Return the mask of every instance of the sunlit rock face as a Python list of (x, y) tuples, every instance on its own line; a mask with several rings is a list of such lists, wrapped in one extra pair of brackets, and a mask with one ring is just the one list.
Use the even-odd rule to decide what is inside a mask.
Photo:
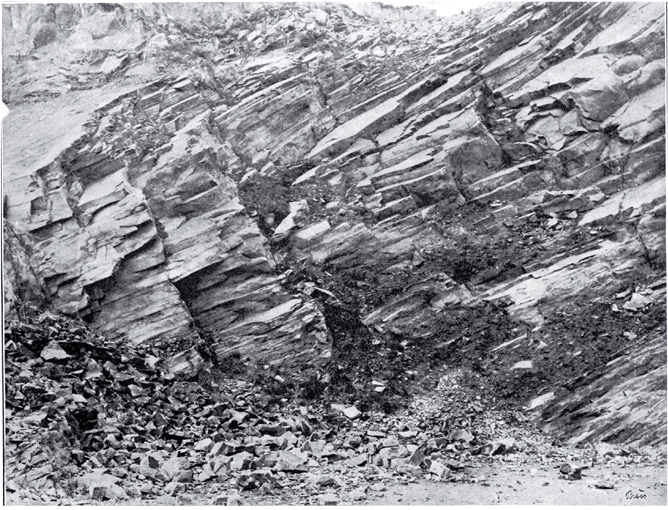
[[(644, 274), (665, 272), (665, 8), (657, 3), (495, 4), (448, 19), (420, 8), (350, 7), (331, 4), (199, 4), (3, 6), (3, 98), (10, 108), (3, 141), (6, 237), (11, 250), (5, 298), (9, 304), (24, 286), (39, 286), (50, 308), (82, 317), (105, 336), (183, 350), (205, 341), (219, 359), (235, 353), (272, 363), (328, 360), (332, 339), (321, 306), (323, 291), (355, 295), (359, 321), (374, 334), (437, 340), (445, 317), (490, 303), (523, 326), (530, 338), (540, 338), (551, 310), (578, 298), (605, 299)], [(579, 405), (576, 394), (565, 412), (559, 392), (547, 407), (535, 407), (576, 438), (605, 428), (606, 417), (589, 426), (563, 416)], [(624, 410), (623, 395), (606, 383), (605, 371), (587, 382), (587, 394)], [(613, 370), (633, 388), (654, 388), (662, 372), (625, 370), (628, 355)], [(660, 303), (665, 293), (665, 284), (641, 289), (652, 303)], [(646, 334), (646, 344), (658, 346), (662, 335)], [(438, 340), (457, 347), (467, 337)], [(611, 413), (624, 423), (633, 413)]]

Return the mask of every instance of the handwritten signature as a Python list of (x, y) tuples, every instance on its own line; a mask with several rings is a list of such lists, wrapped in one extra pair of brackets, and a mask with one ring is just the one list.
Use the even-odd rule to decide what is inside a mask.
[(627, 500), (640, 499), (645, 499), (647, 498), (647, 494), (637, 493), (630, 490), (625, 493), (625, 497)]

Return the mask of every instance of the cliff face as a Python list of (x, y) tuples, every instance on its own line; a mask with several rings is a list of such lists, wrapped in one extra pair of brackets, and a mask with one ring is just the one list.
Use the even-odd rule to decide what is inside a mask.
[[(435, 361), (475, 363), (486, 376), (542, 413), (548, 427), (572, 437), (644, 442), (665, 441), (665, 291), (665, 14), (663, 4), (498, 4), (446, 20), (419, 9), (356, 8), (325, 4), (160, 4), (124, 6), (3, 6), (3, 96), (10, 109), (3, 144), (6, 224), (11, 225), (13, 268), (6, 279), (17, 289), (36, 279), (52, 309), (81, 316), (104, 336), (191, 354), (195, 364), (204, 362), (193, 348), (205, 341), (220, 360), (233, 353), (277, 364), (344, 362), (353, 333), (362, 329), (378, 351), (428, 353)], [(636, 392), (649, 395), (642, 420), (631, 401)], [(344, 313), (354, 317), (354, 326), (336, 321)]]

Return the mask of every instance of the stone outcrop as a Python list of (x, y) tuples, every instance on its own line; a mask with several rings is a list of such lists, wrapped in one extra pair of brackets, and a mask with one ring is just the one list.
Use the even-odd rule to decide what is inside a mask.
[(276, 363), (300, 359), (314, 359), (327, 352), (328, 338), (318, 308), (307, 299), (290, 295), (275, 276), (273, 259), (264, 237), (239, 201), (236, 183), (222, 171), (216, 152), (221, 132), (209, 123), (212, 113), (189, 78), (152, 82), (141, 89), (119, 97), (95, 111), (96, 122), (87, 126), (88, 132), (60, 154), (54, 162), (31, 175), (32, 183), (20, 201), (9, 200), (10, 221), (31, 241), (30, 267), (46, 289), (52, 308), (64, 313), (80, 315), (109, 339), (124, 339), (135, 344), (156, 343), (172, 349), (197, 344), (203, 336), (213, 343), (213, 350), (221, 359), (230, 353), (247, 351), (251, 343), (254, 357)]
[(575, 441), (602, 441), (614, 443), (631, 443), (641, 445), (662, 445), (665, 432), (662, 423), (666, 422), (664, 388), (661, 381), (666, 379), (666, 358), (662, 340), (654, 339), (645, 346), (637, 347), (630, 352), (614, 360), (606, 369), (605, 373), (590, 377), (578, 394), (565, 398), (547, 409), (550, 416), (546, 427), (548, 431), (573, 436)]
[[(596, 300), (624, 286), (642, 287), (641, 275), (665, 273), (665, 7), (658, 3), (495, 4), (452, 19), (442, 19), (416, 7), (400, 14), (338, 5), (254, 5), (245, 9), (230, 5), (218, 13), (201, 6), (120, 7), (112, 14), (85, 9), (68, 17), (82, 38), (94, 20), (106, 20), (102, 34), (90, 35), (96, 43), (120, 41), (116, 50), (82, 51), (81, 64), (58, 61), (69, 73), (40, 78), (32, 62), (7, 66), (10, 107), (5, 139), (5, 217), (29, 255), (30, 270), (55, 309), (83, 317), (105, 336), (187, 349), (205, 340), (220, 359), (234, 353), (276, 363), (329, 358), (331, 334), (318, 299), (291, 280), (293, 273), (306, 274), (335, 297), (355, 296), (358, 318), (373, 335), (432, 340), (466, 352), (467, 335), (448, 337), (443, 328), (449, 317), (490, 306), (538, 337), (551, 310), (583, 295)], [(595, 437), (613, 419), (636, 432), (615, 434), (619, 440), (635, 440), (666, 416), (638, 421), (623, 410), (636, 391), (620, 392), (605, 370), (584, 384), (592, 414), (615, 405), (616, 411), (586, 423), (563, 416), (580, 396), (534, 406), (573, 437)], [(658, 366), (638, 378), (630, 375), (630, 358), (609, 360), (622, 384), (654, 392), (653, 403), (665, 400), (665, 375)], [(6, 59), (21, 46), (17, 35), (28, 13), (12, 6)], [(666, 353), (655, 330), (632, 346), (639, 353)], [(75, 44), (59, 31), (55, 41), (33, 51), (46, 63), (59, 47)], [(43, 90), (69, 85), (71, 90), (40, 105), (47, 112), (37, 117), (30, 97), (45, 99)], [(30, 96), (11, 85), (18, 74), (38, 76)], [(547, 372), (536, 351), (531, 367)], [(71, 113), (62, 126), (53, 119)]]

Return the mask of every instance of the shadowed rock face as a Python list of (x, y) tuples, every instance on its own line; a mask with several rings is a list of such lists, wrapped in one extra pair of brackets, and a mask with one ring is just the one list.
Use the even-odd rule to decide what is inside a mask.
[[(4, 233), (12, 252), (5, 301), (22, 296), (17, 289), (38, 282), (51, 308), (82, 317), (107, 337), (166, 346), (182, 353), (205, 339), (219, 360), (234, 353), (274, 363), (327, 360), (332, 339), (315, 292), (290, 280), (294, 272), (319, 276), (318, 287), (357, 296), (358, 318), (373, 334), (434, 341), (456, 347), (467, 339), (443, 337), (442, 317), (490, 303), (523, 326), (506, 334), (538, 343), (551, 310), (576, 298), (605, 299), (649, 271), (657, 279), (665, 270), (665, 157), (664, 6), (660, 4), (497, 4), (446, 20), (419, 9), (358, 9), (326, 4), (185, 5), (120, 6), (112, 11), (86, 6), (3, 6), (3, 88), (11, 113), (5, 122), (4, 154), (5, 218), (13, 231)], [(623, 424), (633, 415), (605, 369), (590, 376), (582, 395), (557, 391), (543, 417), (577, 438), (599, 437), (607, 418), (585, 423), (563, 417), (589, 400), (617, 409), (609, 416)], [(614, 372), (630, 389), (648, 388), (660, 403), (665, 400), (665, 377), (659, 368), (639, 374), (629, 368), (633, 355), (615, 359)], [(653, 443), (662, 417), (633, 423), (634, 433), (619, 431), (618, 440), (641, 441), (645, 422)], [(636, 289), (659, 307), (666, 290), (664, 285)], [(641, 353), (665, 352), (661, 334), (653, 331)], [(642, 320), (639, 310), (629, 310), (629, 321)], [(538, 350), (531, 366), (540, 368)]]

